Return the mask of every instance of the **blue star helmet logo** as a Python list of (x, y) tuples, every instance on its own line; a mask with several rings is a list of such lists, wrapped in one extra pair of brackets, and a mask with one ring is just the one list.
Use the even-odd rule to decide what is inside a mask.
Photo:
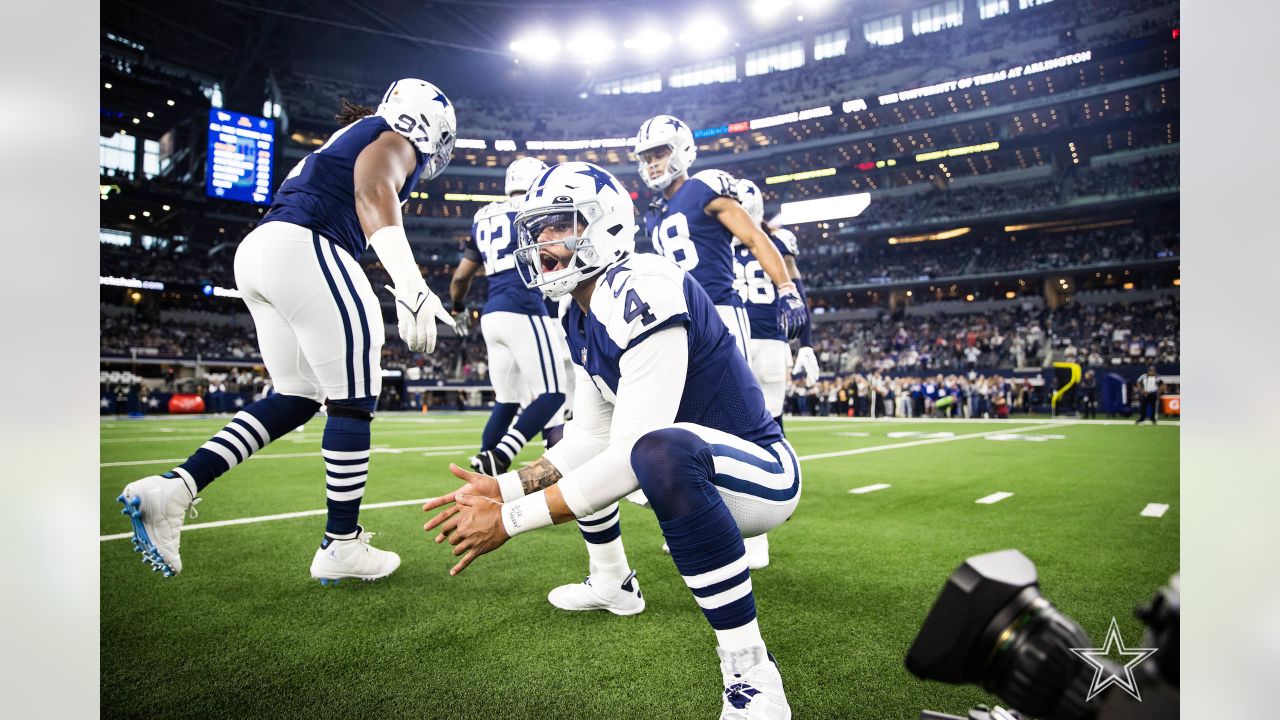
[(674, 127), (677, 131), (685, 126), (678, 118), (670, 117), (665, 123)]
[(617, 191), (617, 187), (613, 183), (613, 179), (607, 172), (596, 166), (587, 164), (586, 169), (577, 171), (574, 174), (581, 174), (591, 178), (595, 184), (595, 192), (598, 193), (606, 186)]
[(754, 186), (748, 185), (747, 184), (746, 189), (747, 194), (753, 195), (756, 193), (756, 189)]
[(443, 93), (438, 92), (436, 96), (432, 99), (441, 103), (443, 107), (447, 108), (450, 104), (448, 100)]

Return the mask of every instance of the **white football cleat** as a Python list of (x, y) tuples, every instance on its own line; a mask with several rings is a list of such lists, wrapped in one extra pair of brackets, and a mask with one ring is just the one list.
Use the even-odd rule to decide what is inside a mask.
[(717, 647), (724, 685), (721, 720), (790, 720), (792, 714), (783, 689), (782, 680), (775, 660), (762, 645), (738, 651), (727, 652)]
[(121, 513), (129, 516), (133, 529), (132, 543), (135, 551), (143, 554), (143, 562), (151, 565), (154, 571), (161, 572), (165, 578), (181, 573), (182, 565), (179, 553), (180, 535), (186, 512), (190, 509), (193, 518), (197, 515), (194, 506), (200, 501), (194, 488), (183, 477), (150, 476), (128, 484), (117, 499), (125, 506)]
[(645, 609), (645, 601), (638, 585), (634, 569), (621, 583), (596, 586), (589, 575), (582, 583), (566, 585), (555, 588), (548, 594), (548, 601), (557, 608), (569, 611), (606, 610), (616, 615), (625, 616), (638, 614)]
[(767, 534), (763, 534), (758, 536), (748, 538), (744, 538), (745, 553), (749, 570), (755, 570), (760, 569), (769, 565), (769, 547)]
[(635, 504), (648, 509), (650, 505), (646, 495), (642, 489), (638, 489), (625, 496), (625, 499)]
[(326, 537), (317, 551), (310, 567), (311, 577), (320, 581), (322, 585), (335, 585), (342, 579), (350, 578), (371, 581), (383, 578), (391, 574), (399, 567), (401, 560), (397, 553), (375, 548), (368, 543), (374, 534), (357, 525), (357, 537), (349, 540), (336, 540)]

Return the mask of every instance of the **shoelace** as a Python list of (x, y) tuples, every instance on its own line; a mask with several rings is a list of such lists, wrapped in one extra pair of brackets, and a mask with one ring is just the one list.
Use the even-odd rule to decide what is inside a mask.
[(731, 704), (736, 709), (745, 709), (755, 695), (759, 694), (760, 691), (746, 683), (739, 682), (727, 687), (724, 691), (725, 700)]
[(371, 531), (362, 531), (357, 537), (358, 541), (366, 545), (369, 545), (372, 538), (376, 533)]
[(195, 506), (201, 502), (202, 498), (196, 496), (188, 506), (187, 511), (189, 518), (193, 519), (198, 518), (198, 512), (195, 507)]

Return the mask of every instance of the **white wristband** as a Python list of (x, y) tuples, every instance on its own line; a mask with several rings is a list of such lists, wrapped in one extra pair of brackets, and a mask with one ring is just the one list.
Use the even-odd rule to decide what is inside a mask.
[(503, 505), (501, 515), (504, 529), (509, 537), (513, 537), (518, 534), (543, 527), (549, 526), (553, 524), (544, 491), (540, 491)]
[(522, 483), (518, 476), (518, 472), (512, 471), (498, 475), (496, 478), (500, 491), (503, 502), (508, 503), (525, 496)]
[(793, 281), (787, 282), (781, 285), (777, 286), (777, 292), (780, 294), (787, 294), (793, 292), (797, 292), (795, 283)]

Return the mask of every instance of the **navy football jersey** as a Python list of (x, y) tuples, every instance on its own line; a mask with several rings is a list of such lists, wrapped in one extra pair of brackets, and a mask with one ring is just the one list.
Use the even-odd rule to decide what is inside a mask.
[(474, 219), (463, 256), (483, 264), (488, 281), (488, 297), (482, 313), (507, 312), (538, 316), (547, 315), (541, 291), (527, 287), (515, 267), (515, 243), (513, 221), (520, 208), (520, 197), (491, 203), (481, 208)]
[[(752, 251), (735, 238), (733, 246), (737, 276), (737, 291), (745, 306), (750, 324), (750, 336), (752, 340), (787, 340), (778, 323), (778, 293), (773, 281), (764, 271)], [(794, 255), (791, 249), (777, 237), (770, 235), (770, 239), (781, 255)]]
[[(358, 155), (384, 132), (394, 132), (382, 117), (371, 115), (351, 123), (335, 132), (324, 145), (308, 155), (293, 168), (277, 191), (272, 206), (260, 222), (283, 221), (309, 228), (343, 248), (355, 259), (359, 259), (367, 244), (356, 213), (354, 190), (354, 168)], [(398, 195), (402, 203), (407, 200), (429, 159), (415, 148), (418, 162), (412, 174), (406, 177)]]
[(603, 397), (614, 403), (620, 378), (621, 355), (654, 332), (677, 324), (687, 328), (689, 357), (687, 375), (675, 421), (693, 423), (719, 430), (765, 447), (782, 440), (781, 430), (765, 408), (763, 395), (747, 363), (703, 287), (669, 260), (651, 254), (633, 255), (606, 271), (599, 279), (586, 314), (576, 302), (570, 303), (562, 319), (573, 362), (584, 368)]
[(733, 236), (717, 219), (704, 213), (705, 206), (718, 197), (732, 197), (736, 181), (726, 173), (716, 170), (705, 170), (687, 179), (669, 200), (661, 198), (651, 206), (645, 217), (646, 233), (652, 242), (655, 252), (668, 257), (697, 280), (715, 305), (741, 307), (742, 302), (734, 288), (735, 273), (732, 248)]

